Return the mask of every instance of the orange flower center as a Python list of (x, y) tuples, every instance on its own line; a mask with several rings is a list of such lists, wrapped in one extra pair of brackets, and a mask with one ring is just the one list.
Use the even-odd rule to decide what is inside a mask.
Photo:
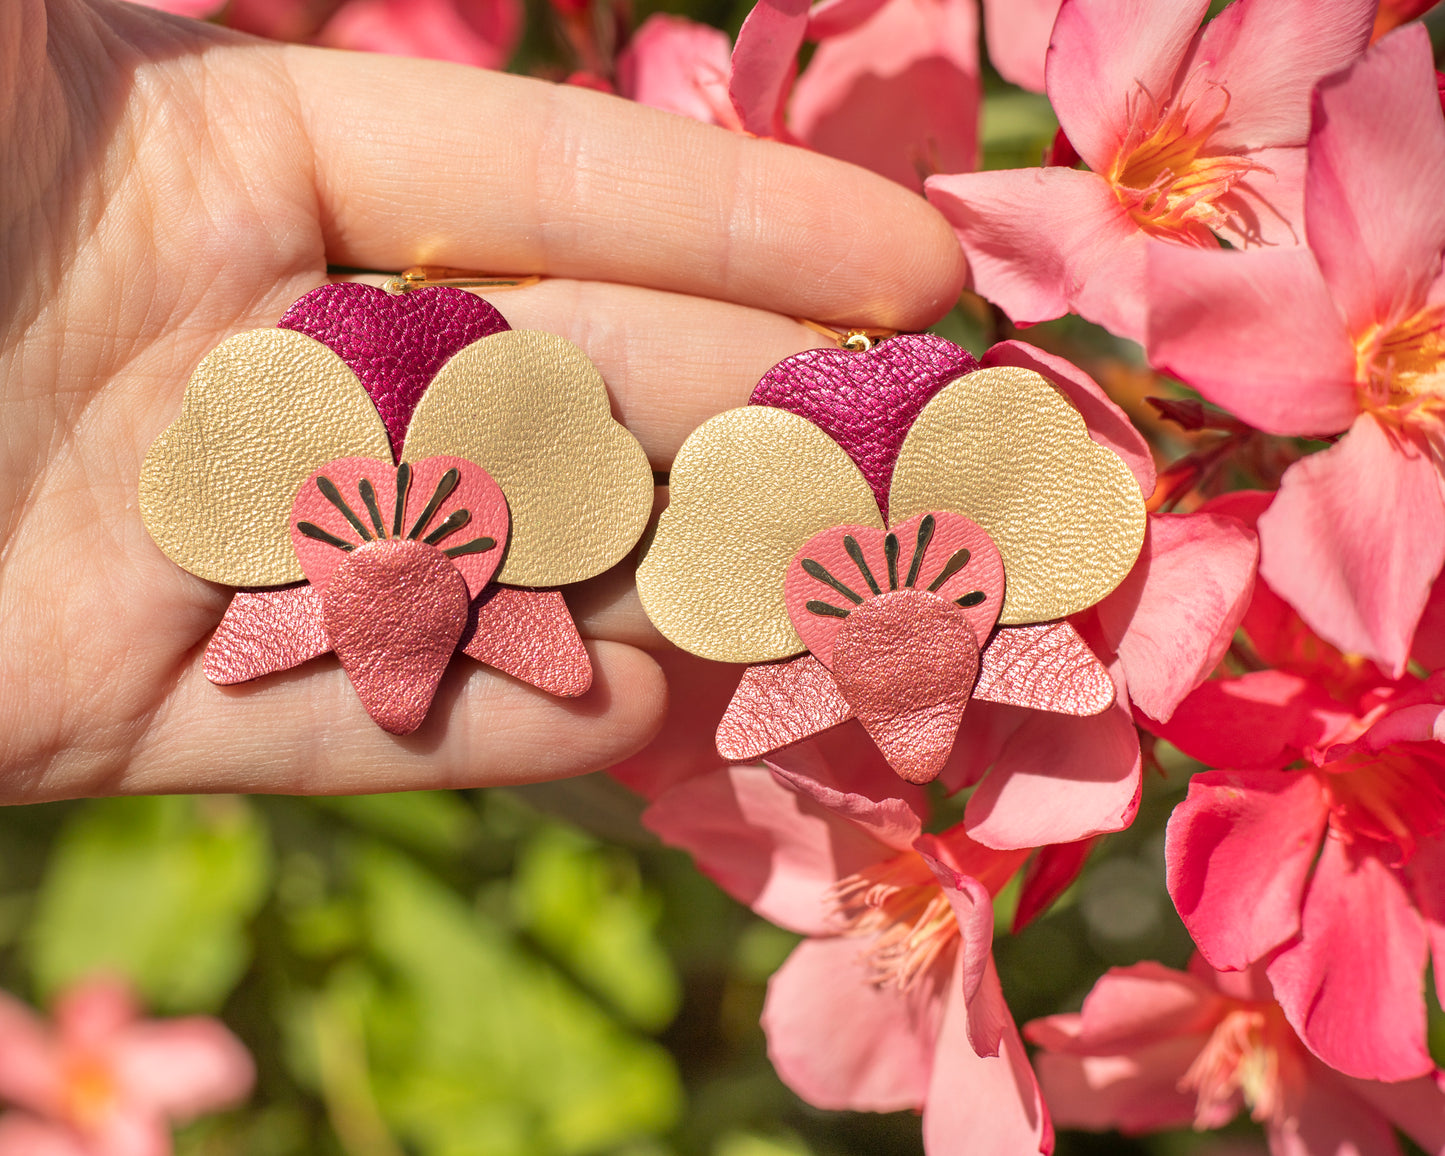
[(1195, 1127), (1200, 1130), (1217, 1128), (1234, 1114), (1234, 1098), (1239, 1095), (1257, 1123), (1281, 1123), (1290, 1115), (1289, 1092), (1303, 1079), (1298, 1043), (1278, 1005), (1239, 1004), (1223, 1016), (1179, 1085), (1181, 1091), (1196, 1093)]
[(951, 905), (925, 860), (915, 852), (908, 852), (869, 867), (836, 883), (832, 895), (837, 915), (844, 926), (843, 935), (872, 938), (863, 954), (872, 984), (907, 991), (922, 979), (951, 966), (961, 935)]
[(1385, 755), (1357, 755), (1326, 767), (1322, 779), (1330, 800), (1330, 822), (1333, 832), (1350, 844), (1365, 842), (1374, 853), (1393, 865), (1404, 865), (1413, 855), (1420, 840), (1445, 831), (1445, 768), (1437, 758), (1423, 751)]
[(1228, 152), (1210, 153), (1211, 135), (1227, 113), (1230, 98), (1221, 86), (1209, 84), (1191, 96), (1188, 89), (1162, 106), (1141, 88), (1129, 104), (1129, 131), (1107, 176), (1118, 199), (1140, 226), (1153, 235), (1194, 244), (1213, 244), (1212, 232), (1226, 229), (1249, 241), (1257, 239), (1257, 229), (1245, 221), (1230, 196), (1236, 185), (1252, 173), (1271, 171), (1246, 156)]
[(71, 1060), (66, 1066), (62, 1110), (65, 1116), (76, 1129), (84, 1133), (94, 1131), (112, 1110), (118, 1096), (118, 1090), (112, 1069), (96, 1056), (84, 1055)]
[(1383, 421), (1423, 436), (1438, 460), (1445, 459), (1445, 331), (1445, 314), (1437, 307), (1424, 308), (1393, 327), (1373, 326), (1356, 338), (1356, 377), (1363, 407)]

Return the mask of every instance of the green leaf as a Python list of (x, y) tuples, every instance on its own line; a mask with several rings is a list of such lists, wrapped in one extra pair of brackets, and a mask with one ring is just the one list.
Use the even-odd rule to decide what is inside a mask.
[(168, 797), (103, 799), (89, 804), (67, 823), (49, 860), (28, 944), (35, 984), (42, 996), (96, 971), (120, 972), (134, 982), (150, 1008), (167, 1012), (214, 1011), (220, 1006), (246, 968), (251, 953), (245, 925), (265, 897), (270, 865), (268, 839), (248, 803), (239, 797)]
[(637, 1025), (654, 1031), (667, 1025), (676, 1014), (680, 998), (679, 985), (670, 960), (653, 933), (661, 913), (657, 896), (642, 889), (635, 861), (621, 848), (606, 847), (570, 828), (550, 824), (540, 829), (525, 847), (518, 863), (513, 895), (519, 920), (579, 980)]

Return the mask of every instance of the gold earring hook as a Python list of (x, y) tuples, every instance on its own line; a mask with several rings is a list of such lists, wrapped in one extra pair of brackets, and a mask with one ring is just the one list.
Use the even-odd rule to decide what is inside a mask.
[(867, 352), (877, 342), (897, 335), (899, 331), (894, 329), (851, 327), (845, 329), (831, 326), (805, 318), (797, 317), (795, 321), (816, 333), (828, 339), (841, 348), (856, 352)]
[(525, 275), (510, 277), (485, 275), (465, 270), (439, 266), (414, 266), (390, 277), (382, 284), (382, 288), (390, 294), (399, 296), (411, 291), (427, 287), (441, 285), (461, 288), (502, 289), (524, 288), (539, 283), (543, 275)]

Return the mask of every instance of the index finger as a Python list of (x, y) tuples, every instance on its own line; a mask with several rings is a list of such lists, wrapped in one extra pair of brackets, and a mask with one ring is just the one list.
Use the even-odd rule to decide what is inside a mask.
[(874, 173), (792, 146), (745, 136), (592, 91), (444, 63), (288, 47), (284, 51), (314, 155), (331, 262), (386, 270), (424, 263), (629, 283), (726, 300), (823, 320), (917, 330), (936, 320), (958, 299), (965, 262), (947, 222), (920, 197)]

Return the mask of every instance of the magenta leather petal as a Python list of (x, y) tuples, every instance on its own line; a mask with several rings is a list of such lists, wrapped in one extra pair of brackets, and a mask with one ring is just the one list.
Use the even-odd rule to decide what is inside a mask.
[[(510, 517), (505, 495), (488, 473), (465, 459), (439, 454), (407, 465), (408, 480), (400, 511), (397, 507), (399, 467), (376, 459), (357, 457), (336, 459), (317, 469), (299, 490), (291, 513), (291, 536), (296, 555), (310, 584), (324, 591), (335, 569), (349, 556), (345, 549), (299, 529), (304, 522), (355, 548), (372, 539), (431, 540), (440, 552), (480, 542), (476, 549), (451, 557), (451, 562), (462, 575), (472, 598), (481, 593), (501, 564), (507, 549)], [(322, 488), (322, 478), (330, 482), (334, 493), (367, 532), (363, 532)], [(374, 513), (367, 504), (367, 481), (377, 507)]]
[(376, 287), (355, 283), (336, 283), (318, 287), (295, 302), (277, 325), (311, 336), (334, 351), (358, 378), (377, 409), (387, 429), (393, 452), (399, 459), (413, 409), (436, 373), (455, 353), (479, 339), (511, 328), (501, 314), (484, 299), (454, 287), (432, 286), (394, 296)]
[(954, 344), (926, 333), (884, 339), (866, 352), (824, 348), (803, 351), (778, 363), (761, 379), (750, 399), (750, 404), (771, 406), (799, 414), (820, 428), (849, 454), (868, 482), (886, 519), (889, 486), (897, 456), (907, 433), (923, 406), (948, 383), (978, 368), (975, 358)]
[(291, 668), (331, 650), (322, 618), (320, 592), (308, 584), (275, 589), (236, 592), (205, 652), (202, 668), (206, 678), (217, 685), (232, 685)]
[(534, 590), (492, 584), (473, 603), (469, 622), (460, 644), (461, 650), (472, 658), (559, 697), (578, 697), (590, 689), (593, 673), (588, 654), (560, 591)]
[[(785, 576), (785, 598), (790, 621), (813, 655), (832, 670), (833, 641), (847, 618), (835, 611), (852, 612), (855, 603), (816, 573), (818, 567), (867, 602), (874, 597), (874, 584), (882, 593), (905, 587), (927, 592), (951, 567), (954, 571), (936, 586), (937, 597), (950, 604), (970, 595), (984, 597), (977, 604), (961, 607), (981, 649), (997, 621), (1003, 603), (1005, 579), (1002, 557), (987, 533), (970, 519), (947, 511), (918, 515), (886, 532), (866, 526), (836, 526), (811, 537), (794, 557)], [(896, 550), (891, 566), (884, 546), (889, 535), (896, 539)], [(863, 561), (861, 566), (848, 549), (850, 538)], [(833, 608), (819, 613), (818, 603)], [(809, 574), (805, 561), (816, 571)]]

